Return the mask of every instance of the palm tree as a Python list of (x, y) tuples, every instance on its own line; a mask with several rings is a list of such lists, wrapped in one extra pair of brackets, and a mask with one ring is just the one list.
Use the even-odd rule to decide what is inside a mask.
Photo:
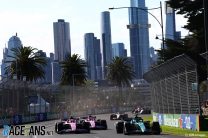
[(71, 56), (72, 55), (68, 55), (64, 61), (60, 63), (61, 65), (61, 67), (63, 71), (61, 80), (61, 84), (64, 85), (70, 84), (71, 85), (78, 85), (85, 84), (86, 78), (86, 73), (85, 69), (86, 67), (86, 63), (82, 60), (81, 59), (79, 55), (78, 54), (74, 54)]
[(40, 78), (44, 78), (45, 76), (44, 68), (43, 67), (47, 64), (46, 59), (46, 58), (41, 55), (40, 54), (37, 50), (39, 49), (33, 48), (30, 46), (26, 47), (20, 47), (11, 49), (12, 52), (13, 50), (13, 55), (7, 55), (12, 59), (10, 61), (6, 61), (6, 63), (10, 63), (10, 66), (8, 66), (5, 68), (6, 72), (7, 73), (11, 75), (12, 78), (15, 73), (17, 75), (17, 79), (19, 80), (23, 80), (23, 76), (27, 77), (26, 78), (26, 81), (35, 81)]
[(108, 65), (107, 72), (107, 79), (109, 80), (117, 86), (118, 86), (119, 90), (119, 96), (117, 101), (117, 105), (118, 107), (120, 102), (120, 104), (124, 103), (122, 101), (123, 97), (122, 90), (122, 86), (129, 85), (130, 85), (130, 83), (135, 76), (135, 72), (133, 71), (132, 64), (128, 58), (120, 57), (117, 57), (113, 58), (111, 63)]
[(135, 72), (133, 71), (132, 64), (129, 60), (128, 58), (120, 57), (117, 57), (113, 58), (111, 63), (108, 66), (107, 78), (113, 83), (119, 87), (120, 88), (125, 85), (130, 85), (130, 83), (135, 76)]

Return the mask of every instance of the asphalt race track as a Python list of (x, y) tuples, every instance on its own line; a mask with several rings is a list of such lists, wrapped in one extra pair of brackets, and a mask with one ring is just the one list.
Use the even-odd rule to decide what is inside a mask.
[[(7, 138), (125, 138), (130, 137), (130, 138), (134, 137), (144, 138), (183, 138), (185, 137), (178, 136), (174, 136), (166, 134), (156, 135), (137, 135), (139, 134), (133, 135), (127, 135), (127, 136), (123, 134), (117, 134), (116, 131), (115, 126), (115, 122), (118, 122), (116, 121), (111, 121), (109, 120), (110, 114), (105, 114), (101, 115), (97, 115), (97, 118), (100, 119), (106, 119), (108, 124), (108, 130), (91, 130), (91, 133), (89, 134), (72, 134), (74, 133), (66, 134), (57, 134), (54, 132), (54, 128), (55, 124), (56, 121), (50, 121), (37, 123), (31, 124), (34, 125), (44, 125), (47, 127), (47, 131), (53, 131), (53, 135), (51, 136), (8, 136)], [(2, 128), (0, 131), (1, 133), (0, 138), (6, 138), (2, 136)], [(129, 115), (131, 115), (130, 113)]]

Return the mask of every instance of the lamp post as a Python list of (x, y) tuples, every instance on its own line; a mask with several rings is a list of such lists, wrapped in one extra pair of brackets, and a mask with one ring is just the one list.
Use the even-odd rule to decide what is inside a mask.
[(208, 26), (207, 28), (208, 24), (208, 4), (207, 0), (203, 0), (204, 14), (204, 28), (205, 34), (204, 32), (205, 36), (205, 42), (206, 52), (208, 52)]
[[(136, 8), (136, 9), (144, 11), (151, 15), (158, 23), (159, 24), (161, 28), (162, 38), (162, 49), (164, 49), (165, 44), (164, 40), (164, 36), (163, 21), (162, 7), (162, 3), (160, 0), (160, 7), (153, 8), (149, 9), (147, 9), (136, 7), (119, 7), (115, 8), (113, 7), (108, 9), (111, 10), (118, 9), (122, 9), (127, 8), (128, 9), (132, 8)], [(161, 15), (161, 21), (159, 21), (157, 17), (150, 12), (148, 11), (151, 10), (155, 10), (156, 9), (160, 9)]]

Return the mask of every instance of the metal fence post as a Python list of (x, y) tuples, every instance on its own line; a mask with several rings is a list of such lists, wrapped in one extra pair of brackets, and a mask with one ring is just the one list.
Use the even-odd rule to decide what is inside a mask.
[(190, 107), (189, 94), (189, 88), (188, 84), (189, 86), (188, 81), (188, 77), (187, 68), (185, 66), (185, 70), (186, 82), (186, 88), (187, 92), (188, 104), (188, 112), (190, 115)]
[(180, 83), (180, 74), (178, 73), (177, 77), (178, 75), (178, 81), (179, 93), (180, 101), (181, 113), (182, 115), (182, 105), (181, 96)]
[(175, 101), (173, 88), (173, 78), (171, 78), (171, 87), (173, 100), (173, 112), (175, 115)]

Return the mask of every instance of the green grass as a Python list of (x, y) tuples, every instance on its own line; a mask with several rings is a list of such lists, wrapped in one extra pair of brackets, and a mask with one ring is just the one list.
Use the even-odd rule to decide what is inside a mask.
[(208, 132), (206, 131), (199, 131), (201, 132), (191, 130), (178, 128), (174, 127), (165, 126), (161, 126), (162, 128), (162, 132), (166, 134), (170, 134), (183, 136), (196, 137), (205, 137), (207, 138), (208, 136)]
[[(165, 126), (161, 126), (162, 130), (162, 133), (167, 134), (178, 135), (182, 136), (195, 137), (199, 138), (200, 137), (208, 138), (208, 131), (199, 131), (201, 132), (191, 130), (178, 128), (174, 127)], [(153, 121), (152, 115), (148, 116), (143, 116), (141, 117), (145, 120), (143, 121)]]
[(153, 119), (152, 115), (148, 115), (146, 116), (142, 116), (142, 117), (144, 121), (148, 121), (152, 122), (153, 120)]

